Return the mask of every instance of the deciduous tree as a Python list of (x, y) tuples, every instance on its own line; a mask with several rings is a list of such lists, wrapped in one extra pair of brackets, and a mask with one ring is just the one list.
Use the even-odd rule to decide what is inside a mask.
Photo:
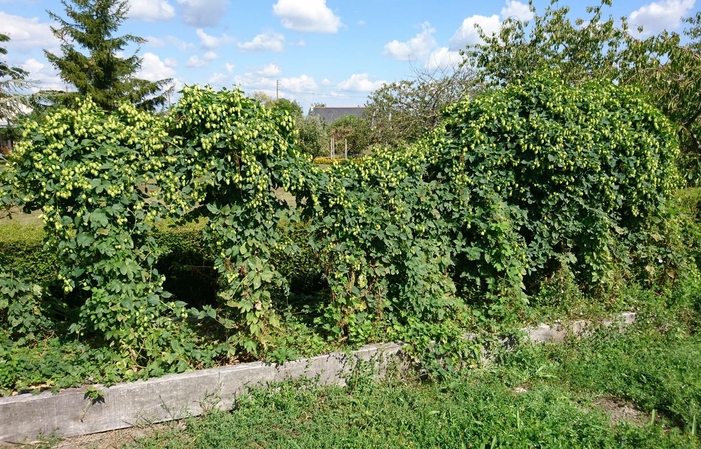
[(396, 82), (384, 85), (373, 93), (366, 104), (366, 115), (370, 128), (370, 140), (372, 144), (395, 145), (400, 142), (413, 142), (433, 129), (442, 120), (442, 110), (446, 105), (456, 102), (476, 89), (472, 70), (463, 66), (452, 72), (438, 71), (418, 71), (415, 79)]
[[(650, 102), (664, 112), (681, 129), (682, 160), (687, 178), (694, 183), (699, 181), (701, 154), (701, 122), (699, 118), (701, 111), (701, 12), (685, 21), (690, 25), (685, 32), (688, 40), (685, 44), (679, 34), (667, 31), (641, 39), (629, 28), (628, 18), (604, 18), (604, 7), (611, 6), (611, 0), (602, 0), (599, 6), (586, 8), (589, 17), (570, 20), (568, 6), (558, 6), (557, 0), (553, 0), (541, 15), (536, 14), (531, 22), (512, 17), (505, 20), (499, 32), (490, 36), (477, 26), (482, 42), (467, 47), (463, 52), (464, 66), (475, 68), (478, 80), (489, 86), (505, 86), (522, 80), (535, 71), (556, 69), (567, 83), (573, 85), (592, 80), (607, 80), (619, 85), (639, 86)], [(536, 12), (531, 0), (530, 5), (532, 12)]]

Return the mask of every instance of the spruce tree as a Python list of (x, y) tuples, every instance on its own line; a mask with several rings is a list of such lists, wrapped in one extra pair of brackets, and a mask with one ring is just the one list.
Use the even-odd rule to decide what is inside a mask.
[(153, 110), (166, 102), (166, 95), (162, 89), (171, 81), (167, 79), (154, 82), (134, 77), (142, 62), (135, 52), (131, 57), (122, 58), (117, 55), (131, 43), (140, 44), (146, 40), (130, 34), (115, 37), (114, 34), (125, 19), (128, 11), (128, 0), (62, 0), (67, 18), (63, 18), (51, 11), (47, 11), (50, 17), (60, 25), (50, 29), (61, 42), (62, 55), (56, 55), (44, 50), (46, 57), (60, 73), (60, 77), (68, 84), (75, 86), (77, 92), (69, 92), (62, 95), (62, 102), (70, 105), (77, 97), (90, 96), (99, 105), (107, 111), (114, 110), (120, 100), (127, 101), (147, 110)]
[[(23, 108), (27, 103), (27, 96), (23, 94), (23, 90), (31, 86), (32, 82), (27, 78), (29, 73), (22, 68), (10, 66), (6, 61), (0, 61), (0, 120), (12, 121), (23, 112)], [(8, 42), (11, 38), (7, 35), (0, 33), (0, 42)], [(4, 47), (0, 46), (0, 55), (6, 55), (8, 50)]]

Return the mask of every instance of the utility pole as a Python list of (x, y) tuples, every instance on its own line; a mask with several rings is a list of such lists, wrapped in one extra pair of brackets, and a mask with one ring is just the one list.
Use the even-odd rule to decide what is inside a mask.
[(276, 100), (279, 100), (279, 80), (276, 80)]

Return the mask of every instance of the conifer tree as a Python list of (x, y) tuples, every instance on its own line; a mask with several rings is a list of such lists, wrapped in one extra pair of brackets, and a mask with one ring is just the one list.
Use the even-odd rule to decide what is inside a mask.
[[(31, 86), (32, 82), (27, 78), (29, 73), (22, 68), (10, 66), (6, 61), (0, 61), (0, 120), (4, 120), (11, 121), (22, 113), (22, 107), (27, 104), (27, 96), (22, 93), (23, 90)], [(7, 35), (0, 33), (0, 42), (8, 42), (11, 38)], [(6, 55), (8, 50), (4, 47), (0, 47), (0, 55)]]
[(62, 95), (62, 102), (70, 105), (77, 97), (90, 95), (95, 102), (107, 111), (114, 110), (120, 100), (128, 101), (146, 110), (152, 110), (166, 102), (166, 95), (163, 90), (170, 80), (166, 79), (154, 82), (138, 78), (134, 76), (141, 66), (142, 61), (135, 52), (131, 57), (122, 58), (118, 56), (130, 43), (141, 44), (146, 40), (133, 35), (113, 36), (127, 16), (128, 8), (128, 0), (61, 0), (67, 16), (66, 20), (51, 11), (47, 11), (50, 17), (60, 25), (50, 29), (61, 42), (61, 55), (56, 55), (45, 50), (46, 57), (60, 73), (60, 77), (68, 84), (75, 86), (77, 92), (69, 92)]

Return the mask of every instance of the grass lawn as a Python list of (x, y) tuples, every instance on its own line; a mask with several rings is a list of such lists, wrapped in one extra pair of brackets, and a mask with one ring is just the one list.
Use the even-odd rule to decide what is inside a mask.
[(309, 383), (286, 383), (272, 389), (260, 389), (240, 398), (232, 411), (217, 412), (154, 429), (148, 437), (135, 441), (130, 448), (218, 448), (233, 447), (256, 448), (538, 448), (570, 447), (575, 448), (700, 448), (698, 422), (701, 417), (701, 338), (676, 331), (660, 334), (656, 330), (636, 328), (623, 335), (605, 333), (561, 346), (526, 346), (500, 357), (498, 363), (482, 369), (467, 371), (454, 378), (432, 383), (416, 380), (374, 383), (367, 374), (361, 373), (349, 379), (347, 388), (322, 388)]

